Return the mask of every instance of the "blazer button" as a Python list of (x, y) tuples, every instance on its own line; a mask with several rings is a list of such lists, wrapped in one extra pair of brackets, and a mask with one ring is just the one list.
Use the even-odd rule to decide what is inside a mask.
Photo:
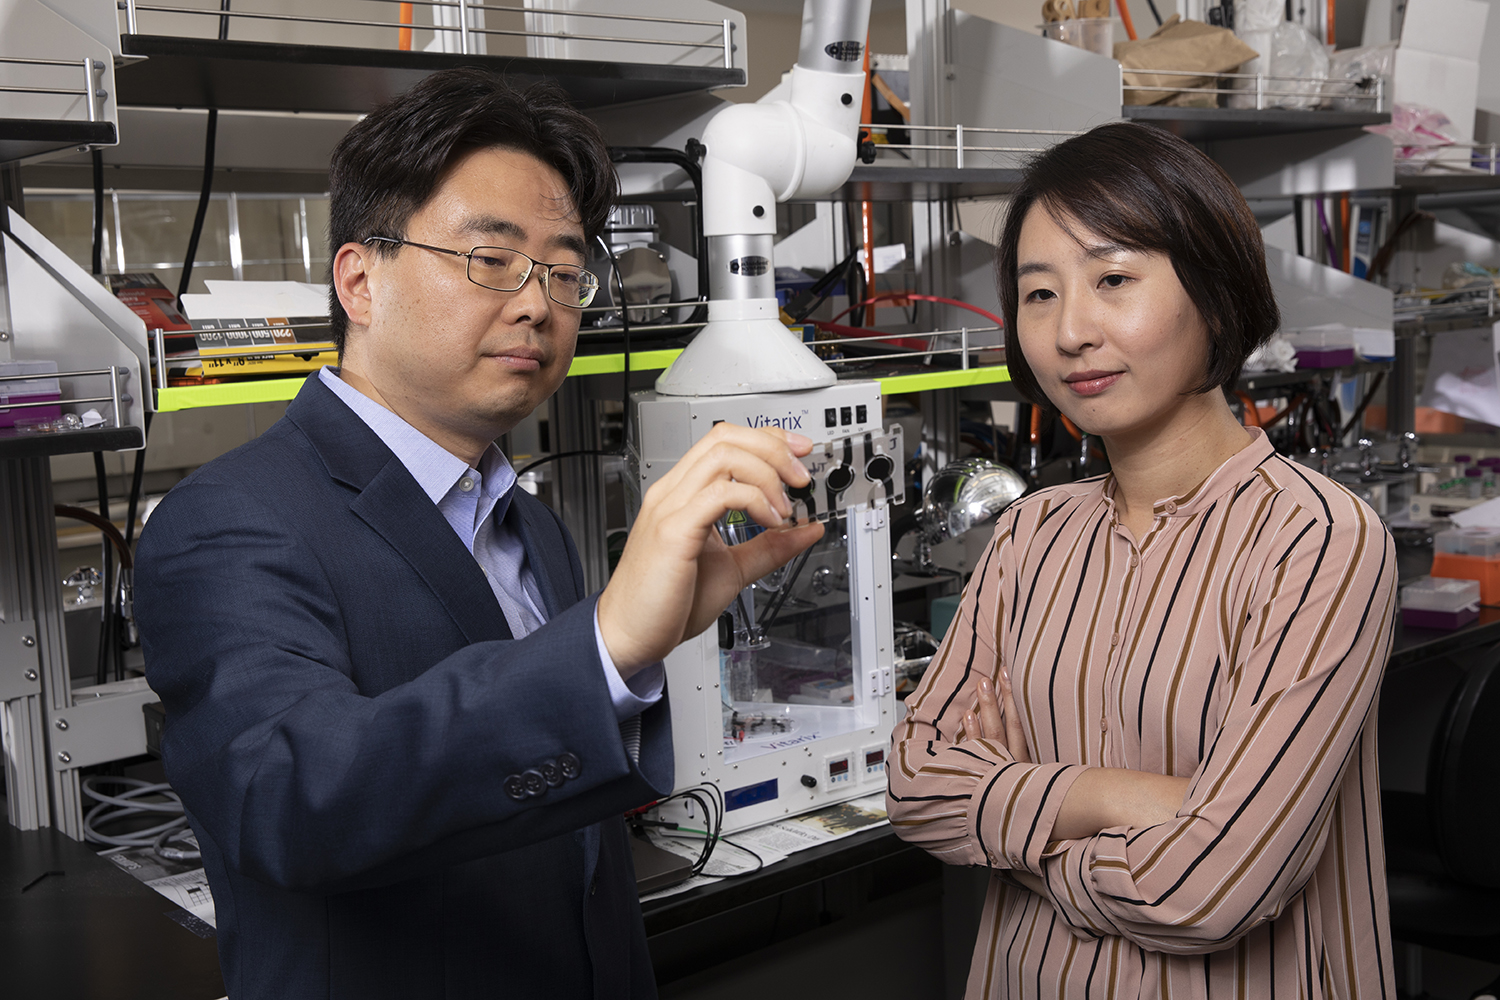
[(525, 782), (520, 775), (512, 774), (505, 779), (502, 786), (506, 795), (514, 800), (523, 801), (529, 797)]
[(562, 784), (564, 779), (560, 768), (554, 761), (545, 761), (538, 765), (537, 770), (541, 773), (549, 787), (557, 787)]
[(530, 797), (539, 797), (547, 791), (547, 784), (546, 780), (540, 771), (533, 769), (526, 769), (520, 776), (526, 795)]
[(564, 779), (573, 779), (579, 777), (581, 773), (581, 762), (573, 753), (565, 752), (558, 756), (556, 763)]

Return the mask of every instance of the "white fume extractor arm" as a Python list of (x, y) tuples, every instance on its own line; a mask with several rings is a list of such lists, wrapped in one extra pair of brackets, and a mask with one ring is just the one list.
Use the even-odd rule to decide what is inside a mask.
[(791, 73), (790, 99), (728, 106), (711, 119), (704, 132), (703, 217), (709, 257), (709, 320), (678, 359), (656, 382), (658, 392), (673, 395), (728, 395), (814, 388), (834, 384), (836, 374), (780, 322), (774, 282), (773, 244), (776, 230), (776, 203), (795, 198), (827, 198), (846, 181), (855, 163), (864, 85), (863, 56), (871, 0), (805, 0), (799, 58)]

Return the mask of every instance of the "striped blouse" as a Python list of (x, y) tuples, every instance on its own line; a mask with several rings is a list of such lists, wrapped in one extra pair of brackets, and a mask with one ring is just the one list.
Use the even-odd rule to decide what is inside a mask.
[[(1037, 492), (1007, 508), (937, 655), (895, 730), (887, 807), (898, 833), (946, 862), (994, 868), (968, 982), (968, 998), (1395, 998), (1386, 900), (1374, 718), (1393, 625), (1396, 579), (1393, 543), (1374, 513), (1343, 487), (1279, 456), (1257, 430), (1255, 439), (1190, 493), (1157, 502), (1151, 528), (1139, 545), (1116, 519), (1109, 476)], [(1084, 840), (1045, 842), (1067, 789), (1089, 764), (1191, 777), (1187, 798), (1173, 821), (1145, 828), (1112, 828)], [(1009, 670), (1032, 763), (1019, 763), (992, 740), (954, 741), (979, 677)], [(1047, 892), (1038, 896), (1004, 874), (1023, 869), (1042, 878)]]

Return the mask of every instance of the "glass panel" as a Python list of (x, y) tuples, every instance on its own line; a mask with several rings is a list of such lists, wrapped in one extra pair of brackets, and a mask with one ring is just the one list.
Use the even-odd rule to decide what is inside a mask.
[[(852, 644), (852, 592), (843, 522), (835, 520), (802, 562), (796, 561), (748, 587), (729, 609), (735, 625), (735, 649), (721, 652), (721, 689), (726, 763), (750, 758), (798, 743), (840, 735), (871, 724), (873, 719), (855, 677)], [(745, 527), (743, 522), (725, 531), (735, 542), (758, 533), (758, 526)]]
[[(127, 271), (161, 271), (159, 264), (179, 265), (185, 258), (197, 206), (196, 198), (170, 199), (136, 198), (122, 196), (119, 203), (120, 225), (124, 238), (125, 262)], [(204, 269), (228, 264), (230, 257), (228, 233), (229, 223), (226, 199), (213, 198), (208, 206), (195, 260), (191, 292), (206, 292), (201, 280), (215, 275), (206, 274)], [(111, 269), (120, 267), (116, 260)]]
[(311, 198), (306, 198), (307, 228), (312, 269), (312, 282), (325, 283), (328, 279), (329, 249), (328, 245), (329, 203), (326, 197)]
[(244, 279), (249, 280), (303, 280), (305, 276), (303, 267), (298, 199), (249, 199), (242, 197), (237, 200), (241, 243), (244, 260)]
[[(93, 199), (66, 198), (37, 198), (28, 196), (26, 200), (26, 217), (28, 222), (35, 227), (50, 241), (86, 270), (91, 270), (93, 214)], [(103, 261), (107, 271), (112, 254), (112, 207), (106, 197), (105, 208), (105, 223), (106, 233)]]

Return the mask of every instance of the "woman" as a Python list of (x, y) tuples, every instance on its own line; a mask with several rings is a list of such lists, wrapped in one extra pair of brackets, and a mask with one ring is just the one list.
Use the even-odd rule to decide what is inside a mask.
[(1108, 124), (1041, 153), (1014, 194), (1002, 235), (997, 268), (1012, 378), (1024, 395), (1104, 440), (1111, 474), (1030, 494), (1007, 509), (938, 654), (895, 730), (888, 806), (897, 832), (947, 862), (993, 869), (968, 985), (968, 997), (1395, 997), (1385, 894), (1374, 725), (1376, 697), (1391, 638), (1396, 574), (1392, 542), (1375, 514), (1341, 486), (1275, 454), (1261, 430), (1241, 427), (1225, 400), (1244, 360), (1279, 324), (1258, 227), (1242, 197), (1218, 166), (1187, 144), (1150, 126)]

